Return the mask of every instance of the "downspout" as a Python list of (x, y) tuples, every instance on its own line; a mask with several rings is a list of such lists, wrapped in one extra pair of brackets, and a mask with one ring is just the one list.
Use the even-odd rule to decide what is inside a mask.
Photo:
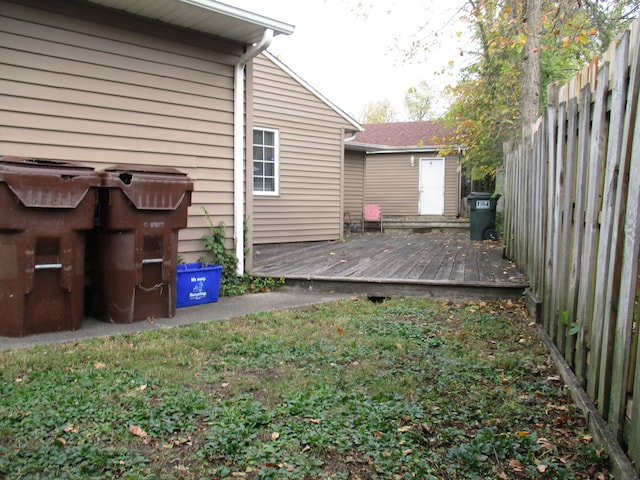
[(274, 33), (272, 29), (266, 29), (261, 40), (253, 46), (241, 56), (234, 70), (234, 197), (234, 234), (235, 252), (237, 260), (237, 275), (240, 276), (244, 274), (244, 168), (244, 123), (245, 65), (269, 46), (273, 38)]

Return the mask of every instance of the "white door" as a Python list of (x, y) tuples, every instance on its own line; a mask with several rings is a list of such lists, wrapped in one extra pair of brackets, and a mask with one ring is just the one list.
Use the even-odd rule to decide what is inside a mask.
[(444, 195), (445, 173), (444, 158), (420, 158), (420, 182), (419, 187), (420, 191), (419, 200), (419, 215), (444, 215)]

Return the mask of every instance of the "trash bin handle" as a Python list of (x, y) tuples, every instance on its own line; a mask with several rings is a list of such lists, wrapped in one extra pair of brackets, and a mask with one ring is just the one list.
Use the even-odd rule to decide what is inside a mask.
[(50, 263), (48, 264), (38, 264), (34, 265), (34, 269), (36, 270), (57, 269), (62, 269), (63, 266), (62, 263)]
[(148, 259), (144, 259), (142, 260), (142, 264), (154, 264), (161, 263), (163, 262), (163, 258), (152, 258)]

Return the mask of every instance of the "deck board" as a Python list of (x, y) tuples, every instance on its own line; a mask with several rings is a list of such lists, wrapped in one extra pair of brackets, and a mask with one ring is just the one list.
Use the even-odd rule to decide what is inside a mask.
[(252, 274), (263, 277), (282, 277), (289, 281), (331, 282), (333, 289), (342, 282), (358, 283), (361, 289), (368, 284), (374, 284), (379, 291), (384, 284), (393, 285), (395, 289), (401, 291), (402, 285), (413, 286), (446, 287), (448, 291), (473, 288), (504, 292), (512, 288), (514, 292), (522, 292), (528, 285), (528, 280), (513, 264), (502, 257), (502, 246), (500, 242), (470, 240), (468, 233), (440, 233), (395, 235), (373, 233), (354, 235), (343, 241), (258, 245), (254, 249)]

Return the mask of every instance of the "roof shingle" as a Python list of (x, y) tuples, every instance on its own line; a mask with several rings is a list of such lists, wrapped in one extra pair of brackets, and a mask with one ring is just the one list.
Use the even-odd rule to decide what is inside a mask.
[(364, 131), (357, 133), (353, 138), (349, 138), (348, 143), (356, 143), (372, 145), (380, 145), (394, 147), (423, 147), (443, 144), (443, 138), (446, 134), (446, 130), (441, 122), (433, 121), (423, 121), (419, 122), (400, 122), (376, 124), (363, 124)]

